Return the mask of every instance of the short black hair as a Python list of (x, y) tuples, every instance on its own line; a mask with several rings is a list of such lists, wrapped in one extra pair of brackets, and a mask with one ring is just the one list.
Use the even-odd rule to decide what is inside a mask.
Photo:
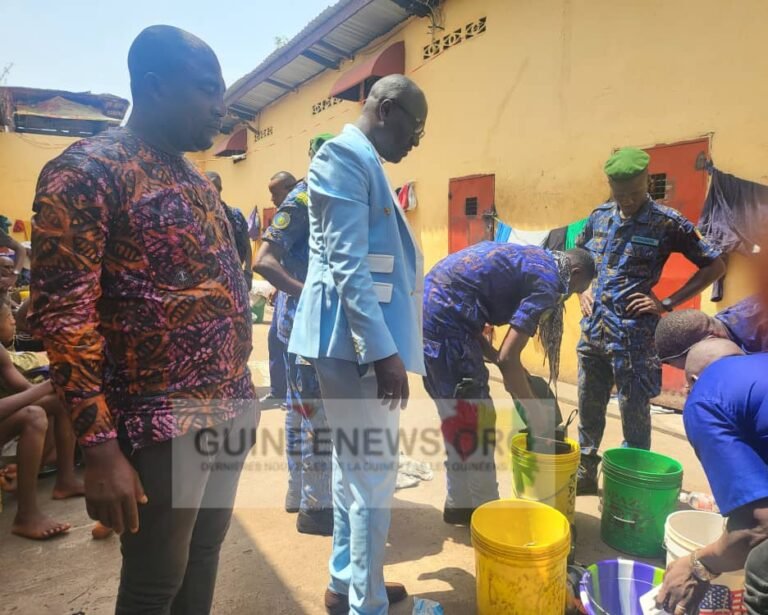
[(594, 278), (596, 270), (594, 259), (589, 251), (581, 248), (574, 248), (564, 252), (572, 264), (580, 267), (580, 268), (590, 279)]
[(687, 309), (671, 313), (663, 317), (657, 325), (655, 333), (656, 350), (661, 361), (667, 361), (686, 354), (693, 345), (709, 337), (712, 331), (712, 318), (700, 310), (692, 309)]
[(280, 171), (271, 177), (269, 181), (273, 181), (277, 180), (286, 185), (288, 184), (295, 185), (297, 182), (296, 178), (289, 172), (285, 171)]

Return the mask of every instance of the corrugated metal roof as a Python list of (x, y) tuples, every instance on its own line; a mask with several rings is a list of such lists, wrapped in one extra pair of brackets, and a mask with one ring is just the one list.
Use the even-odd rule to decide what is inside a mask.
[(340, 0), (309, 23), (303, 30), (284, 46), (274, 52), (252, 71), (229, 87), (225, 96), (225, 100), (232, 113), (244, 117), (252, 117), (290, 91), (294, 90), (326, 70), (338, 67), (341, 60), (351, 58), (354, 54), (410, 17), (411, 13), (400, 4), (407, 6), (413, 1), (393, 0)]
[(121, 120), (104, 115), (101, 111), (92, 106), (81, 104), (67, 99), (60, 96), (56, 96), (47, 100), (34, 104), (16, 104), (15, 115), (33, 116), (63, 119), (95, 121), (108, 122), (112, 124), (118, 125)]

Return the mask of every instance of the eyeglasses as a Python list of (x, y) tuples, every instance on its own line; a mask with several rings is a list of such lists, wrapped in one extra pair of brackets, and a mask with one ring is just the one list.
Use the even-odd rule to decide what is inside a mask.
[(425, 135), (425, 127), (422, 120), (420, 120), (414, 116), (411, 112), (396, 100), (394, 99), (388, 99), (391, 103), (401, 109), (413, 122), (415, 126), (413, 133), (414, 138), (418, 141), (422, 139)]

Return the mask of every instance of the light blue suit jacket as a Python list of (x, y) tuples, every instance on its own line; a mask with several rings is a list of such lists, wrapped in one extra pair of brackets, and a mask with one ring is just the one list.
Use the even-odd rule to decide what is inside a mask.
[(298, 305), (288, 351), (307, 358), (329, 357), (365, 364), (399, 353), (408, 371), (424, 375), (422, 328), (423, 259), (403, 213), (396, 201), (377, 153), (370, 142), (358, 128), (348, 124), (339, 136), (325, 143), (313, 159), (309, 171), (309, 191), (310, 251), (308, 273)]

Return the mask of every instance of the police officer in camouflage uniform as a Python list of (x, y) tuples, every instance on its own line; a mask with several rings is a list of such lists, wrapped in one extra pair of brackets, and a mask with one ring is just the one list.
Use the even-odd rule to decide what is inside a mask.
[[(289, 472), (289, 484), (285, 507), (288, 512), (298, 512), (297, 528), (302, 534), (333, 535), (333, 515), (331, 489), (331, 452), (329, 436), (321, 437), (322, 433), (329, 433), (321, 398), (320, 388), (315, 370), (306, 360), (285, 350), (285, 359), (289, 406), (286, 416), (286, 450)], [(309, 253), (309, 228), (307, 183), (301, 179), (295, 185), (278, 209), (269, 228), (264, 233), (263, 242), (256, 259), (255, 269), (279, 290), (275, 312), (278, 339), (287, 346), (291, 332), (297, 304), (307, 272)], [(310, 141), (310, 157), (333, 135), (323, 134)], [(323, 440), (328, 442), (324, 449)]]
[[(562, 303), (569, 294), (587, 289), (594, 275), (594, 264), (591, 256), (583, 250), (553, 252), (533, 246), (481, 242), (450, 255), (436, 264), (426, 277), (423, 310), (424, 356), (426, 370), (425, 389), (437, 404), (447, 457), (446, 462), (447, 495), (443, 515), (445, 523), (469, 525), (474, 508), (499, 497), (494, 460), (496, 414), (490, 393), (485, 359), (498, 365), (508, 392), (521, 404), (534, 432), (550, 438), (558, 422), (554, 407), (538, 399), (520, 356), (529, 339), (542, 327), (547, 328), (554, 318), (562, 324)], [(485, 323), (511, 326), (498, 353), (482, 334)], [(562, 328), (553, 329), (558, 356)]]
[[(628, 148), (617, 151), (604, 165), (612, 193), (612, 200), (594, 210), (576, 244), (593, 253), (596, 266), (596, 277), (590, 289), (579, 297), (583, 314), (582, 335), (577, 350), (579, 361), (578, 397), (580, 416), (579, 436), (582, 452), (578, 489), (580, 494), (597, 493), (598, 452), (605, 426), (605, 415), (612, 387), (616, 384), (625, 445), (648, 450), (651, 445), (650, 398), (660, 394), (661, 370), (654, 344), (654, 333), (660, 315), (695, 295), (723, 275), (725, 268), (719, 250), (704, 240), (693, 224), (677, 211), (654, 202), (647, 191), (649, 155), (642, 150)], [(700, 269), (678, 290), (662, 301), (652, 293), (669, 255), (679, 251)]]

